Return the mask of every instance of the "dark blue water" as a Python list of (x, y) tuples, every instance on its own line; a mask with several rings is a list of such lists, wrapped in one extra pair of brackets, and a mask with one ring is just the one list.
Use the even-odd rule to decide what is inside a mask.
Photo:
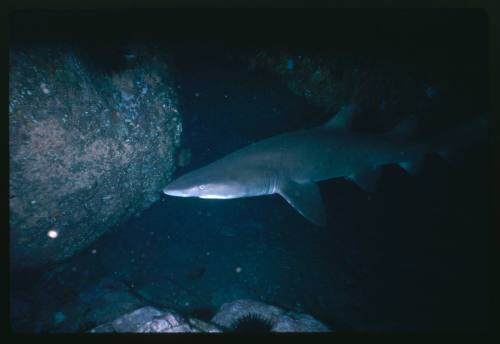
[[(79, 256), (69, 261), (64, 275), (59, 278), (67, 283), (42, 292), (60, 303), (76, 302), (81, 291), (110, 276), (131, 285), (154, 304), (173, 308), (183, 313), (208, 318), (224, 303), (240, 298), (250, 298), (308, 313), (337, 330), (399, 331), (452, 330), (482, 329), (486, 326), (488, 305), (487, 280), (488, 189), (489, 181), (486, 146), (475, 146), (466, 151), (464, 159), (451, 164), (433, 156), (428, 156), (422, 175), (414, 178), (395, 166), (385, 166), (378, 191), (371, 196), (346, 180), (331, 180), (320, 184), (328, 215), (328, 227), (321, 228), (309, 223), (278, 196), (224, 200), (164, 197), (140, 216), (109, 232)], [(243, 65), (223, 59), (219, 50), (200, 47), (181, 50), (176, 59), (180, 105), (184, 119), (183, 145), (191, 150), (191, 164), (176, 171), (176, 176), (201, 166), (254, 141), (283, 132), (314, 126), (329, 117), (288, 91), (277, 79), (247, 70)]]
[[(320, 186), (328, 217), (328, 225), (323, 228), (310, 224), (278, 195), (228, 200), (208, 200), (164, 196), (142, 214), (111, 230), (80, 254), (62, 263), (60, 268), (47, 273), (49, 282), (23, 281), (27, 276), (14, 276), (13, 296), (26, 300), (29, 305), (15, 304), (14, 312), (29, 313), (29, 322), (22, 325), (29, 331), (55, 330), (54, 315), (64, 310), (68, 318), (99, 310), (81, 309), (81, 304), (100, 295), (96, 286), (104, 279), (113, 279), (134, 289), (146, 303), (208, 320), (223, 303), (242, 298), (249, 298), (310, 314), (335, 330), (388, 332), (395, 331), (468, 331), (488, 328), (490, 299), (489, 272), (490, 153), (486, 145), (476, 145), (463, 152), (463, 159), (451, 163), (434, 156), (428, 156), (421, 176), (412, 177), (396, 166), (385, 166), (377, 191), (370, 195), (344, 179), (321, 182)], [(478, 86), (476, 74), (487, 73), (477, 62), (484, 62), (483, 39), (473, 39), (478, 31), (468, 17), (454, 14), (442, 17), (440, 10), (428, 17), (396, 13), (388, 25), (381, 12), (365, 11), (361, 16), (342, 12), (308, 14), (302, 10), (286, 16), (288, 25), (280, 25), (281, 10), (263, 15), (264, 22), (255, 20), (255, 13), (250, 12), (238, 26), (242, 15), (198, 11), (196, 15), (171, 11), (142, 17), (103, 14), (92, 19), (82, 13), (74, 26), (75, 16), (63, 14), (58, 27), (53, 20), (45, 19), (38, 26), (30, 19), (18, 33), (35, 42), (61, 36), (72, 43), (78, 36), (69, 27), (75, 26), (85, 42), (99, 46), (96, 61), (111, 71), (119, 69), (111, 51), (119, 55), (101, 36), (106, 36), (117, 45), (135, 38), (142, 42), (161, 41), (166, 52), (173, 52), (180, 111), (183, 118), (182, 146), (190, 152), (191, 162), (176, 171), (175, 177), (204, 165), (252, 142), (284, 132), (312, 127), (326, 121), (332, 114), (321, 111), (290, 92), (284, 83), (270, 74), (247, 69), (247, 64), (227, 56), (255, 56), (255, 50), (228, 49), (228, 45), (269, 47), (279, 41), (282, 48), (305, 52), (350, 53), (370, 59), (371, 53), (389, 65), (400, 58), (408, 69), (420, 67), (431, 75), (446, 79), (435, 103), (424, 104), (418, 111), (439, 114), (427, 121), (431, 127), (446, 128), (457, 112), (475, 113), (486, 109), (486, 81)], [(400, 90), (395, 100), (402, 102), (413, 97)], [(399, 75), (383, 75), (382, 87)], [(87, 330), (99, 324), (82, 324), (79, 331)], [(364, 130), (376, 130), (368, 124), (359, 123)], [(406, 23), (409, 19), (416, 24), (409, 29)]]

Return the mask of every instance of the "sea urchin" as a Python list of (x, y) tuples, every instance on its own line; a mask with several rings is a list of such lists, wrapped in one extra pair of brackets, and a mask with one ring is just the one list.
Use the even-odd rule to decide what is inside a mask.
[(231, 326), (232, 332), (245, 333), (266, 333), (271, 331), (274, 325), (274, 321), (267, 317), (257, 313), (249, 313), (235, 320)]

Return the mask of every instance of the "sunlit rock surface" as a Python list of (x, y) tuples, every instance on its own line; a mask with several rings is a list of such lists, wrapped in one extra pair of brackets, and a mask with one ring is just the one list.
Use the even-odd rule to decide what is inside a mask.
[(179, 145), (182, 128), (180, 115), (177, 109), (177, 98), (169, 66), (170, 57), (152, 47), (127, 47), (123, 54), (121, 64), (110, 69), (98, 59), (106, 59), (105, 55), (89, 56), (85, 51), (67, 47), (27, 47), (17, 46), (10, 49), (9, 105), (10, 201), (11, 267), (16, 268), (34, 267), (60, 261), (73, 255), (91, 243), (112, 226), (140, 213), (159, 198), (161, 187), (166, 184), (175, 168), (176, 149)]
[(214, 326), (205, 327), (201, 330), (195, 326), (200, 322), (194, 321), (186, 322), (181, 316), (171, 311), (161, 311), (151, 306), (147, 306), (135, 310), (116, 319), (111, 322), (98, 326), (90, 331), (93, 333), (112, 332), (129, 333), (177, 333), (181, 332), (185, 333), (196, 332), (221, 332)]

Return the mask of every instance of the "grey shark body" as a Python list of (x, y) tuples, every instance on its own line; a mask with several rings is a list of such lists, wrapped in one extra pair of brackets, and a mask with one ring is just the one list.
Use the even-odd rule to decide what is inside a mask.
[(416, 141), (403, 140), (404, 135), (374, 135), (353, 132), (348, 129), (351, 116), (355, 108), (346, 107), (324, 125), (310, 129), (297, 131), (283, 134), (259, 141), (236, 151), (212, 163), (184, 175), (167, 185), (163, 190), (166, 195), (185, 197), (197, 197), (211, 199), (226, 199), (274, 194), (279, 194), (307, 219), (318, 225), (325, 225), (326, 217), (320, 193), (316, 182), (339, 177), (347, 177), (364, 189), (369, 191), (373, 190), (381, 165), (395, 163), (411, 172), (426, 153), (437, 149), (434, 145)]

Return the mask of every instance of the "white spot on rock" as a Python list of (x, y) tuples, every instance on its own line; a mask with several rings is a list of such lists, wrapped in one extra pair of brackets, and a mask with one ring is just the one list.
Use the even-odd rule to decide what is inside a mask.
[(53, 239), (57, 238), (59, 234), (57, 230), (53, 229), (52, 229), (48, 231), (47, 234), (51, 239)]
[(45, 83), (41, 83), (40, 87), (43, 93), (47, 95), (50, 94), (50, 91), (48, 87)]

